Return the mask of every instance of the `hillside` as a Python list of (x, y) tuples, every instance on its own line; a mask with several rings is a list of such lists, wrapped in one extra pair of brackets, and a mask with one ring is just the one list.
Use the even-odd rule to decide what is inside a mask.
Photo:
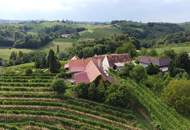
[(149, 114), (153, 119), (160, 127), (160, 128), (164, 129), (173, 130), (171, 129), (180, 130), (188, 130), (190, 127), (190, 121), (187, 119), (186, 119), (180, 115), (173, 109), (169, 107), (158, 97), (154, 94), (148, 89), (145, 86), (141, 85), (139, 86), (138, 84), (131, 80), (127, 80), (119, 79), (118, 81), (127, 87), (129, 91), (135, 95), (138, 99), (144, 106), (148, 111)]
[[(0, 24), (0, 129), (15, 130), (187, 130), (190, 128), (189, 111), (189, 104), (190, 62), (189, 56), (190, 50), (190, 33), (188, 30), (189, 23), (180, 24), (162, 23), (144, 23), (128, 21), (113, 21), (110, 23), (87, 23), (67, 21), (25, 21), (17, 23), (5, 24)], [(159, 63), (150, 62), (145, 64), (139, 60), (140, 56), (160, 62), (164, 59), (167, 63), (163, 66)], [(108, 64), (113, 64), (113, 66), (109, 65), (106, 69), (111, 70), (107, 74), (104, 70), (106, 57)], [(93, 76), (91, 81), (89, 76)], [(76, 61), (71, 62), (71, 59)], [(74, 72), (72, 70), (72, 64)]]
[[(22, 22), (9, 24), (4, 24), (0, 25), (0, 51), (5, 53), (0, 53), (0, 58), (7, 59), (12, 51), (17, 51), (21, 50), (24, 52), (39, 51), (46, 51), (52, 48), (56, 51), (57, 45), (60, 47), (60, 51), (64, 51), (70, 47), (75, 43), (78, 43), (82, 41), (95, 40), (99, 39), (99, 40), (107, 38), (112, 38), (121, 35), (127, 35), (136, 39), (139, 43), (139, 47), (143, 47), (147, 48), (154, 47), (162, 45), (179, 44), (190, 41), (190, 35), (188, 32), (188, 28), (189, 24), (187, 23), (180, 24), (160, 23), (143, 23), (127, 21), (113, 21), (110, 23), (101, 23), (97, 24), (89, 23), (83, 23), (59, 21), (30, 21), (26, 22)], [(61, 35), (67, 33), (72, 34), (72, 36), (65, 38), (61, 37)], [(13, 48), (15, 49), (8, 49)]]
[(184, 28), (186, 31), (190, 31), (190, 22), (186, 22), (179, 25)]
[(12, 48), (10, 47), (18, 48), (37, 49), (46, 45), (55, 39), (58, 38), (62, 37), (62, 35), (68, 34), (73, 35), (73, 36), (86, 29), (79, 27), (76, 24), (61, 22), (39, 21), (33, 21), (31, 22), (22, 22), (14, 24), (4, 24), (0, 25), (0, 47), (7, 47)]
[(61, 99), (57, 97), (50, 86), (51, 83), (55, 76), (46, 75), (42, 76), (29, 76), (9, 75), (0, 76), (0, 127), (2, 128), (18, 130), (23, 129), (35, 129), (58, 130), (79, 130), (77, 129), (86, 130), (141, 130), (138, 128), (148, 129), (146, 123), (141, 121), (142, 119), (130, 110), (107, 106), (107, 105), (97, 103), (90, 101), (69, 97), (65, 97)]

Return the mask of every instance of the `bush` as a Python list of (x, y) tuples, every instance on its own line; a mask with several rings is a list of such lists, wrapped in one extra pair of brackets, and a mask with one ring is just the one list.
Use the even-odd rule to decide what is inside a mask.
[(105, 103), (106, 102), (108, 104), (113, 105), (111, 106), (122, 107), (126, 107), (124, 108), (134, 106), (136, 104), (136, 100), (129, 92), (127, 88), (127, 87), (124, 86), (112, 85), (109, 88), (108, 93), (108, 97), (107, 95)]
[(107, 87), (105, 82), (102, 80), (98, 79), (92, 83), (88, 84), (80, 84), (78, 85), (74, 88), (75, 96), (77, 96), (77, 97), (91, 100), (99, 102), (104, 102), (105, 100), (106, 91)]
[(55, 76), (58, 78), (65, 78), (66, 79), (71, 78), (71, 74), (69, 73), (65, 73), (67, 72), (63, 71)]
[(25, 75), (29, 76), (32, 75), (33, 72), (32, 69), (26, 69), (25, 71)]
[(144, 67), (140, 65), (135, 66), (132, 70), (131, 72), (130, 70), (130, 77), (138, 82), (143, 81), (141, 80), (147, 79), (147, 75), (146, 71)]
[(52, 86), (53, 90), (57, 92), (59, 94), (64, 94), (66, 89), (67, 88), (65, 83), (64, 80), (62, 80), (58, 79), (60, 80), (55, 80), (52, 84)]
[(159, 67), (155, 65), (151, 64), (147, 66), (149, 67), (146, 68), (147, 72), (147, 74), (151, 75), (158, 74), (160, 71)]

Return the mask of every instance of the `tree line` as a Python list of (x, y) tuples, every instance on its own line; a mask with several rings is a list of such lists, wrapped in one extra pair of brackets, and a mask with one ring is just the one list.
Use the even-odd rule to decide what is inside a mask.
[[(77, 35), (79, 31), (80, 32), (85, 30), (85, 28), (81, 27), (76, 27), (68, 26), (62, 23), (54, 23), (54, 24), (46, 22), (38, 23), (28, 22), (30, 23), (25, 23), (6, 25), (0, 25), (0, 47), (8, 47), (23, 48), (36, 49), (46, 45), (54, 39), (57, 38), (61, 37), (62, 34), (73, 34)], [(46, 26), (42, 25), (44, 24), (48, 24)]]

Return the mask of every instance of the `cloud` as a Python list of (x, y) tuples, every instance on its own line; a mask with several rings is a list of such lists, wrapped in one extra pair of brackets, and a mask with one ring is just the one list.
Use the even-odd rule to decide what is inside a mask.
[(13, 11), (11, 12), (17, 11), (15, 12), (24, 11), (52, 11), (63, 10), (67, 10), (68, 8), (68, 6), (64, 6), (61, 4), (61, 0), (0, 0), (0, 9), (6, 11)]
[(0, 0), (0, 19), (68, 19), (84, 21), (103, 21), (117, 19), (122, 19), (142, 21), (165, 21), (163, 20), (170, 21), (182, 21), (190, 19), (188, 12), (190, 12), (190, 0)]
[(69, 10), (81, 7), (86, 7), (90, 5), (100, 3), (98, 4), (104, 3), (108, 3), (117, 2), (121, 0), (0, 0), (0, 10), (11, 11), (32, 11), (30, 10), (37, 11), (54, 11), (65, 10)]

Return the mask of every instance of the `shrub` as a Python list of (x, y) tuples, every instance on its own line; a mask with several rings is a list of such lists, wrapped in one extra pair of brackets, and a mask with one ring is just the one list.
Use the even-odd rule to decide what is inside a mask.
[(33, 72), (32, 69), (26, 69), (25, 71), (25, 75), (29, 76), (32, 75)]
[(60, 80), (55, 80), (52, 84), (52, 86), (53, 90), (57, 92), (59, 94), (64, 94), (66, 89), (67, 88), (65, 83), (64, 80), (62, 80), (58, 79)]
[(131, 72), (130, 70), (130, 77), (138, 82), (143, 81), (141, 80), (147, 79), (147, 75), (146, 71), (144, 67), (140, 65), (135, 66), (132, 70)]
[(151, 64), (147, 66), (149, 67), (146, 68), (148, 74), (151, 75), (158, 74), (160, 71), (159, 67), (155, 65)]
[(127, 88), (128, 87), (123, 86), (113, 85), (115, 84), (111, 85), (108, 91), (108, 96), (106, 97), (106, 101), (104, 101), (108, 104), (113, 105), (111, 106), (122, 107), (127, 107), (131, 106), (136, 102), (134, 97), (130, 94)]
[(77, 85), (74, 89), (75, 95), (80, 98), (84, 98), (87, 99), (88, 97), (88, 85), (86, 84), (81, 84)]
[(67, 72), (63, 71), (55, 76), (58, 78), (65, 78), (66, 79), (71, 78), (71, 74), (69, 73), (65, 73)]

